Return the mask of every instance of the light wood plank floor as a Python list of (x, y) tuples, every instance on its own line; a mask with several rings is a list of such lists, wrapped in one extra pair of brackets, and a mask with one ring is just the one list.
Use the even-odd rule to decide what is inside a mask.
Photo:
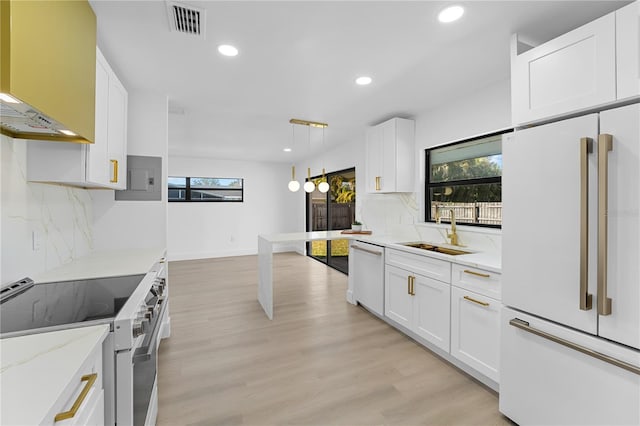
[(311, 259), (292, 253), (274, 255), (274, 321), (268, 320), (257, 301), (257, 256), (252, 256), (173, 262), (169, 266), (172, 337), (162, 342), (159, 353), (159, 425), (216, 425), (231, 424), (264, 425), (281, 424), (328, 425), (332, 424), (353, 425), (393, 424), (402, 425), (498, 425), (511, 423), (497, 410), (497, 395), (363, 309), (349, 304), (345, 300), (347, 277)]

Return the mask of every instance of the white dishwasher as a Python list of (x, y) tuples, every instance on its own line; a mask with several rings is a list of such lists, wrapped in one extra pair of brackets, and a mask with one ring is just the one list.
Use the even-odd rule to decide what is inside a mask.
[(350, 250), (349, 255), (352, 261), (349, 273), (353, 281), (353, 289), (355, 302), (359, 303), (369, 310), (381, 316), (384, 316), (384, 247), (359, 241), (353, 241), (350, 246)]

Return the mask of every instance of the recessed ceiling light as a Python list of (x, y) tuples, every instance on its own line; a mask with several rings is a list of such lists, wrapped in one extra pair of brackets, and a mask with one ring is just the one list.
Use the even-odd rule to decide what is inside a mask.
[(68, 136), (75, 136), (77, 135), (73, 132), (69, 130), (63, 129), (61, 129), (60, 132)]
[(218, 48), (219, 53), (225, 56), (229, 56), (233, 57), (238, 55), (238, 49), (235, 47), (231, 45), (219, 45)]
[(372, 82), (372, 78), (367, 76), (363, 76), (359, 77), (355, 80), (356, 84), (361, 85), (367, 85), (371, 83)]
[(283, 151), (286, 152), (292, 152), (292, 149), (290, 148), (284, 148)]
[(457, 5), (451, 6), (446, 8), (440, 12), (438, 16), (438, 20), (443, 23), (449, 23), (457, 20), (463, 16), (464, 12), (464, 7)]
[(20, 103), (20, 101), (9, 95), (4, 93), (0, 93), (0, 100), (4, 101), (8, 103)]

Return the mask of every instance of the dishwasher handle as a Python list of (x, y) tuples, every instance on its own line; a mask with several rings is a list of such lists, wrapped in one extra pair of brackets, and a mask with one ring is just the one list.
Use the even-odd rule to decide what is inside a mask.
[(378, 256), (382, 256), (383, 252), (372, 250), (356, 245), (351, 245), (352, 248), (358, 250), (362, 251)]

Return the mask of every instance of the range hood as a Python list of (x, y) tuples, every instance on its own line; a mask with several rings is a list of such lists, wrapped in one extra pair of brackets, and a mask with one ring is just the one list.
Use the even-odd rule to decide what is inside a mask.
[(13, 138), (94, 143), (95, 111), (96, 44), (96, 17), (88, 1), (36, 1), (0, 0), (0, 132)]

